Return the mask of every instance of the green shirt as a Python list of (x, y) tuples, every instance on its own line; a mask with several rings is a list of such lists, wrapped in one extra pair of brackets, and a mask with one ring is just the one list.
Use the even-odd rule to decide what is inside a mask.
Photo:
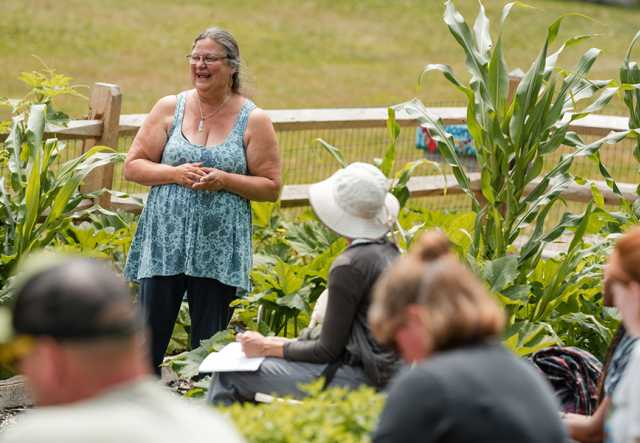
[(214, 409), (180, 397), (162, 386), (152, 378), (121, 385), (95, 398), (66, 405), (36, 408), (19, 416), (16, 424), (8, 427), (0, 436), (0, 443), (19, 443), (104, 443), (108, 442), (137, 443), (178, 443), (182, 442), (197, 443), (240, 443), (244, 441), (227, 420), (216, 413)]

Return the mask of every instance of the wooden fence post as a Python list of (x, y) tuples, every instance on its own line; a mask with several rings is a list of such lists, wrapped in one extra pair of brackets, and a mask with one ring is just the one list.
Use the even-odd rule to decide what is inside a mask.
[[(96, 145), (102, 145), (117, 149), (118, 145), (119, 122), (121, 110), (122, 98), (121, 92), (118, 85), (105, 83), (95, 83), (92, 92), (89, 105), (90, 110), (88, 119), (98, 120), (102, 120), (103, 124), (103, 128), (101, 137), (97, 139), (86, 139), (83, 144), (82, 153), (86, 152)], [(104, 188), (111, 189), (113, 184), (114, 166), (112, 163), (95, 169), (85, 179), (81, 188), (82, 192), (93, 192)], [(110, 194), (104, 193), (98, 200), (99, 204), (105, 207), (109, 207), (111, 203)]]

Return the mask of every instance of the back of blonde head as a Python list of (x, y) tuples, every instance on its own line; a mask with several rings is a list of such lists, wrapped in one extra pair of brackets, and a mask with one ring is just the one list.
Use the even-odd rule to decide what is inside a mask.
[(636, 226), (623, 235), (617, 242), (614, 251), (618, 258), (623, 275), (618, 276), (621, 280), (626, 281), (632, 280), (640, 284), (640, 226)]
[(418, 305), (424, 307), (426, 328), (425, 333), (429, 335), (436, 351), (452, 348), (499, 335), (504, 325), (504, 314), (495, 300), (490, 296), (482, 283), (451, 253), (448, 240), (444, 234), (438, 231), (424, 233), (415, 243), (407, 255), (398, 260), (384, 273), (376, 287), (373, 304), (369, 314), (369, 320), (375, 336), (381, 343), (392, 344), (395, 332), (404, 323), (406, 308), (410, 305)]
[(382, 343), (391, 344), (393, 331), (404, 321), (403, 312), (407, 306), (418, 302), (418, 291), (426, 264), (450, 254), (450, 244), (446, 236), (441, 231), (431, 231), (425, 233), (415, 240), (408, 254), (397, 259), (382, 275), (376, 285), (374, 292), (374, 299), (369, 312), (369, 323), (377, 339)]

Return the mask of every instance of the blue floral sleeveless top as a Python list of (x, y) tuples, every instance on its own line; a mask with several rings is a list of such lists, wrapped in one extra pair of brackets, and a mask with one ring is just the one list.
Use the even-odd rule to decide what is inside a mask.
[[(249, 275), (252, 264), (252, 224), (250, 203), (247, 199), (226, 191), (214, 192), (190, 189), (176, 184), (166, 184), (152, 187), (137, 226), (137, 230), (131, 245), (124, 273), (127, 280), (133, 281), (159, 275), (165, 276), (179, 274), (216, 279), (222, 283), (250, 291)], [(186, 91), (178, 95), (174, 119), (160, 163), (176, 166), (184, 163), (201, 162), (207, 167), (214, 167), (231, 173), (248, 174), (243, 139), (250, 113), (256, 105), (246, 98), (230, 132), (222, 143), (208, 147), (189, 142), (181, 131), (186, 99)]]

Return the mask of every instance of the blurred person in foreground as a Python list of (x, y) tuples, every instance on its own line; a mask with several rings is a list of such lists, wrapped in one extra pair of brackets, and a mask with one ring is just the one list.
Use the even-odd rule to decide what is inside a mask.
[(376, 443), (429, 442), (463, 443), (470, 442), (531, 442), (548, 443), (565, 442), (566, 438), (558, 413), (558, 408), (550, 388), (536, 371), (503, 347), (499, 340), (505, 322), (504, 313), (479, 280), (449, 252), (449, 240), (440, 232), (429, 232), (417, 240), (408, 255), (398, 260), (384, 273), (376, 287), (369, 315), (370, 324), (375, 337), (383, 344), (395, 345), (405, 361), (413, 364), (390, 383), (388, 398), (372, 440)]
[[(625, 328), (629, 337), (636, 338), (640, 336), (640, 227), (635, 227), (620, 238), (617, 242), (606, 269), (607, 276), (605, 290), (608, 299), (612, 299), (619, 311)], [(640, 344), (635, 340), (628, 351), (629, 361), (611, 398), (611, 403), (604, 426), (605, 442), (610, 443), (640, 443)]]
[(13, 341), (4, 347), (17, 346), (23, 355), (16, 355), (19, 369), (26, 377), (37, 407), (18, 417), (18, 421), (0, 436), (0, 441), (30, 443), (45, 441), (65, 443), (80, 442), (136, 442), (173, 443), (177, 441), (196, 442), (239, 442), (243, 441), (230, 425), (213, 411), (180, 398), (162, 386), (152, 374), (144, 343), (144, 322), (132, 303), (127, 285), (104, 264), (91, 259), (54, 256), (41, 256), (28, 260), (18, 277), (15, 303), (12, 310)]
[(257, 393), (303, 397), (304, 393), (299, 388), (299, 384), (311, 382), (322, 376), (326, 386), (338, 386), (350, 388), (366, 385), (383, 388), (398, 367), (398, 356), (393, 352), (380, 346), (372, 336), (367, 323), (367, 315), (373, 287), (380, 274), (399, 254), (398, 247), (386, 236), (395, 223), (399, 209), (399, 202), (388, 190), (388, 180), (377, 167), (364, 163), (353, 163), (340, 170), (324, 181), (311, 185), (309, 191), (310, 203), (318, 218), (329, 228), (349, 241), (347, 249), (334, 259), (329, 272), (327, 305), (318, 338), (292, 340), (281, 337), (264, 337), (259, 332), (250, 331), (237, 335), (243, 350), (248, 357), (267, 356), (257, 372), (221, 372), (213, 375), (208, 399), (215, 404), (227, 404), (254, 400)]

